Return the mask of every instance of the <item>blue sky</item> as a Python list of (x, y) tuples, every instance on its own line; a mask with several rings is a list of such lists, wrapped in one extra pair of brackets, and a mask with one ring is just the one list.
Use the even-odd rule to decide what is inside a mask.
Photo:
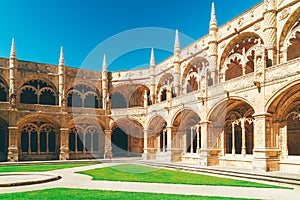
[[(0, 57), (9, 57), (9, 53), (12, 37), (14, 37), (16, 42), (17, 54), (18, 59), (53, 64), (58, 63), (60, 45), (64, 47), (65, 57), (65, 65), (75, 67), (84, 67), (92, 69), (101, 70), (102, 60), (103, 55), (99, 55), (99, 63), (94, 63), (93, 66), (82, 66), (83, 61), (97, 45), (115, 35), (131, 29), (146, 27), (159, 27), (173, 30), (178, 29), (181, 33), (185, 34), (195, 40), (207, 34), (212, 0), (188, 0), (188, 1), (176, 0), (76, 0), (0, 0)], [(240, 1), (234, 0), (214, 0), (217, 14), (218, 25), (221, 25), (257, 4), (262, 0), (244, 0)], [(118, 59), (110, 60), (110, 53), (114, 51), (115, 46), (106, 51), (110, 71), (129, 69), (149, 64), (150, 49), (146, 48), (144, 50), (134, 51), (122, 56)], [(162, 50), (156, 50), (156, 60), (159, 62), (167, 58), (172, 53)], [(175, 40), (172, 37), (170, 41)]]

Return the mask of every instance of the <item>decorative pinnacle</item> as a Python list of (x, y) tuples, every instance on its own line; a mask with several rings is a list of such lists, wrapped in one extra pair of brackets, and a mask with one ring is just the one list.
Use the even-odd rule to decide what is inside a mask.
[(11, 58), (15, 59), (16, 58), (16, 54), (15, 43), (14, 38), (12, 38), (12, 42), (11, 46), (10, 57)]
[(59, 65), (62, 66), (64, 66), (64, 53), (63, 48), (61, 45), (60, 52)]
[(103, 71), (107, 71), (107, 64), (106, 60), (106, 56), (104, 53), (103, 62), (102, 69)]
[(211, 15), (210, 24), (210, 28), (217, 28), (217, 24), (216, 15), (215, 9), (214, 2), (212, 2)]
[(174, 53), (176, 51), (180, 51), (180, 45), (179, 38), (178, 29), (176, 29), (175, 40), (174, 49)]
[(152, 47), (151, 53), (150, 66), (155, 66), (156, 64), (154, 53), (154, 49)]

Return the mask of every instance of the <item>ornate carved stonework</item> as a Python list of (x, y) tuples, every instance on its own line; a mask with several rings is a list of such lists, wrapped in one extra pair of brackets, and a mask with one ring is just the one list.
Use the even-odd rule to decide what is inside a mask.
[(279, 16), (279, 20), (282, 20), (286, 18), (290, 15), (290, 7), (286, 7), (288, 8), (283, 9), (280, 15)]

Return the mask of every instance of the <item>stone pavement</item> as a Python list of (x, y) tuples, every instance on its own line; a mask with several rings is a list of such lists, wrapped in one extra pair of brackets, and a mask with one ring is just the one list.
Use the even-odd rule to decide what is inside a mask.
[[(78, 167), (51, 171), (52, 174), (56, 174), (62, 177), (60, 180), (39, 184), (22, 186), (6, 187), (0, 187), (0, 193), (7, 193), (28, 191), (35, 190), (40, 190), (50, 188), (55, 188), (59, 187), (68, 188), (96, 189), (101, 190), (128, 191), (135, 192), (149, 192), (158, 193), (175, 194), (196, 195), (211, 196), (234, 197), (265, 199), (298, 199), (300, 196), (300, 187), (294, 185), (294, 190), (280, 189), (257, 188), (237, 187), (213, 186), (190, 185), (180, 184), (170, 184), (125, 182), (113, 181), (91, 181), (92, 177), (85, 175), (75, 173), (75, 172), (97, 168), (117, 165), (121, 163), (105, 163), (88, 166)], [(281, 186), (287, 186), (286, 184)]]

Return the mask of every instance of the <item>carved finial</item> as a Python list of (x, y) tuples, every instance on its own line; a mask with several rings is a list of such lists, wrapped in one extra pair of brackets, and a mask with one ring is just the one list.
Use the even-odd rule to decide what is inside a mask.
[(106, 56), (104, 53), (103, 62), (102, 69), (103, 71), (107, 71), (107, 64), (106, 60)]
[(11, 58), (15, 59), (16, 58), (16, 54), (15, 43), (14, 38), (12, 38), (12, 42), (11, 46), (10, 57)]
[(215, 9), (214, 2), (212, 2), (211, 15), (210, 24), (210, 28), (217, 28), (217, 24), (216, 15)]
[(176, 28), (175, 41), (174, 48), (174, 52), (179, 51), (180, 51), (180, 44), (178, 31)]
[(64, 56), (63, 47), (60, 48), (60, 53), (59, 64), (60, 66), (64, 66)]
[(156, 64), (154, 53), (154, 49), (152, 47), (151, 53), (150, 66), (155, 66)]

